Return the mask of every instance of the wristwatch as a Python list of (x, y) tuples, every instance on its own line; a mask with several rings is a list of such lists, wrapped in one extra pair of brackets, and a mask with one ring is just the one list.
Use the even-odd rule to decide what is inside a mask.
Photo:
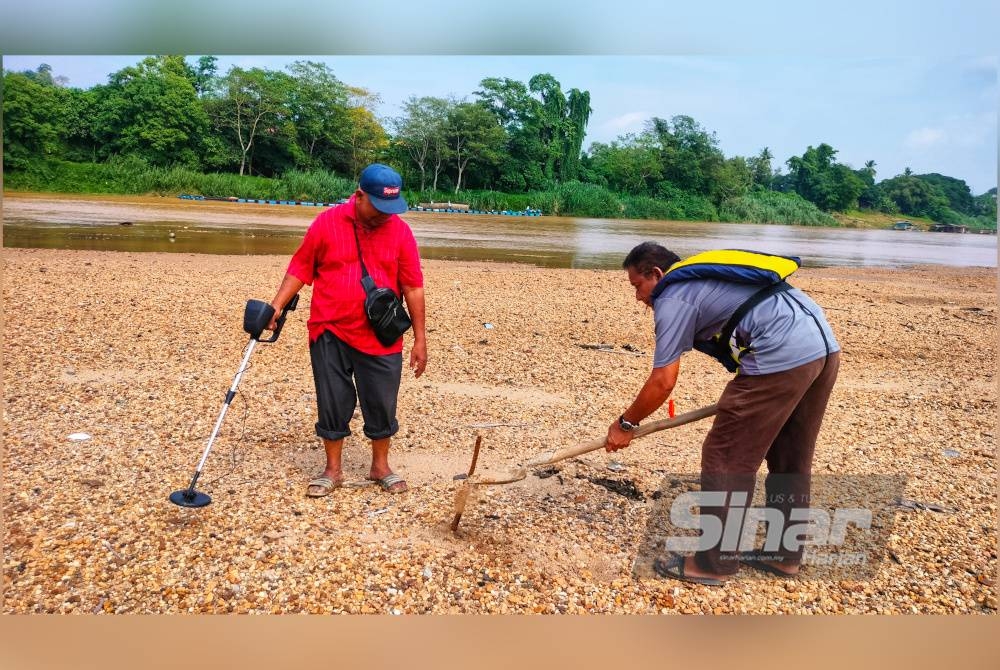
[(631, 422), (624, 418), (623, 414), (619, 416), (618, 422), (619, 426), (623, 431), (630, 432), (639, 426), (639, 422)]

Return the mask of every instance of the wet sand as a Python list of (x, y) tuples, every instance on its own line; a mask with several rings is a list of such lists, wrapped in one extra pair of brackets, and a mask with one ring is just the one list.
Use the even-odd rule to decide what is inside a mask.
[[(650, 313), (636, 303), (621, 271), (547, 269), (484, 263), (426, 262), (430, 364), (422, 379), (405, 370), (391, 461), (412, 491), (395, 497), (375, 488), (341, 489), (319, 500), (304, 498), (306, 480), (322, 469), (323, 453), (313, 430), (315, 408), (305, 329), (310, 289), (277, 343), (258, 347), (198, 485), (214, 502), (199, 510), (177, 508), (166, 497), (188, 484), (241, 358), (243, 308), (247, 298), (271, 299), (288, 258), (5, 249), (5, 442), (3, 500), (5, 511), (5, 613), (353, 612), (358, 613), (612, 612), (645, 613), (728, 612), (996, 612), (996, 274), (992, 270), (943, 268), (802, 270), (794, 280), (824, 307), (843, 348), (842, 369), (818, 444), (815, 477), (905, 475), (898, 506), (883, 501), (879, 520), (885, 543), (871, 550), (870, 572), (851, 576), (811, 566), (793, 583), (745, 570), (718, 589), (653, 578), (640, 568), (649, 544), (648, 523), (669, 490), (692, 488), (708, 420), (650, 436), (611, 456), (599, 450), (511, 485), (486, 489), (466, 508), (457, 537), (448, 531), (459, 474), (467, 470), (477, 434), (484, 438), (479, 471), (501, 471), (538, 453), (599, 438), (640, 388), (648, 372), (653, 341)], [(715, 402), (729, 375), (700, 353), (684, 357), (675, 396), (678, 413)], [(345, 473), (355, 481), (367, 474), (368, 444), (351, 436), (345, 449)], [(580, 346), (608, 343), (615, 353)]]

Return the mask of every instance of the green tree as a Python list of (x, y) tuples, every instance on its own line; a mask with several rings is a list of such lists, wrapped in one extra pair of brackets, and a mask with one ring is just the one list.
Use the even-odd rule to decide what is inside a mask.
[(582, 92), (571, 88), (569, 100), (563, 92), (560, 84), (551, 74), (534, 75), (528, 82), (528, 89), (541, 97), (541, 105), (536, 107), (538, 136), (544, 149), (545, 162), (543, 172), (547, 179), (561, 181), (574, 179), (587, 123), (591, 113), (589, 92)]
[(389, 146), (388, 136), (374, 114), (374, 110), (381, 101), (379, 96), (363, 88), (350, 86), (346, 89), (348, 93), (347, 126), (344, 137), (348, 161), (346, 172), (355, 180), (365, 166), (375, 161)]
[(342, 154), (345, 143), (342, 138), (348, 135), (350, 122), (348, 87), (339, 80), (327, 65), (309, 61), (296, 61), (287, 68), (292, 78), (288, 91), (287, 105), (302, 159), (300, 166), (308, 168), (322, 167), (325, 157), (331, 168), (336, 159), (332, 154)]
[(239, 175), (244, 175), (251, 167), (251, 152), (264, 134), (276, 134), (280, 123), (291, 116), (288, 107), (289, 76), (283, 73), (259, 68), (244, 69), (234, 66), (221, 80), (217, 96), (210, 105), (217, 128), (229, 134), (238, 147)]
[(862, 208), (871, 209), (877, 209), (880, 203), (884, 204), (884, 200), (881, 196), (881, 191), (875, 183), (876, 165), (875, 160), (868, 160), (865, 164), (864, 168), (856, 171), (857, 176), (861, 179), (864, 184), (864, 188), (858, 197), (858, 206)]
[(63, 124), (65, 131), (66, 151), (64, 156), (67, 160), (83, 162), (97, 162), (99, 146), (99, 142), (95, 135), (95, 127), (94, 122), (100, 102), (98, 92), (94, 89), (86, 89), (70, 88), (66, 90), (67, 96), (63, 103)]
[(480, 84), (480, 88), (475, 92), (480, 104), (493, 113), (498, 125), (506, 132), (506, 149), (497, 166), (497, 183), (501, 190), (519, 192), (544, 188), (553, 181), (545, 176), (545, 169), (549, 156), (548, 149), (543, 141), (542, 132), (544, 112), (540, 101), (534, 97), (523, 82), (506, 78), (484, 78)]
[(103, 159), (115, 153), (136, 156), (154, 165), (182, 164), (193, 167), (200, 166), (201, 142), (209, 126), (209, 118), (198, 100), (183, 55), (146, 57), (137, 65), (124, 68), (110, 75), (108, 85), (97, 88), (93, 134), (100, 144)]
[(905, 173), (891, 179), (885, 180), (879, 184), (880, 189), (886, 198), (895, 204), (900, 213), (912, 216), (924, 216), (940, 221), (948, 219), (948, 198), (935, 186), (929, 182)]
[(719, 148), (715, 133), (707, 131), (690, 116), (680, 115), (672, 117), (669, 121), (654, 117), (647, 123), (647, 131), (658, 145), (664, 178), (683, 190), (702, 195), (713, 195), (713, 184), (718, 177), (725, 161), (724, 156)]
[(70, 96), (66, 90), (56, 85), (48, 65), (43, 64), (34, 72), (3, 72), (3, 137), (4, 165), (9, 168), (24, 167), (33, 158), (62, 158), (66, 147), (66, 138), (69, 134), (66, 104)]
[(972, 215), (974, 211), (973, 195), (966, 181), (936, 173), (916, 175), (916, 178), (931, 184), (936, 187), (948, 200), (950, 208), (962, 214)]
[(764, 147), (759, 154), (746, 160), (747, 166), (751, 173), (752, 185), (764, 188), (769, 188), (774, 175), (772, 164), (773, 155), (770, 151), (768, 147)]
[(588, 164), (592, 171), (601, 176), (603, 182), (612, 190), (633, 195), (653, 195), (654, 185), (661, 181), (663, 176), (658, 149), (647, 133), (640, 136), (628, 134), (609, 144), (593, 143), (589, 150)]
[(583, 143), (586, 133), (586, 127), (592, 112), (589, 92), (572, 88), (569, 92), (567, 104), (567, 116), (563, 125), (563, 150), (561, 180), (575, 180), (578, 175)]
[(578, 176), (582, 145), (591, 112), (589, 92), (572, 89), (564, 93), (559, 82), (549, 74), (536, 74), (527, 84), (506, 78), (487, 78), (482, 80), (476, 94), (479, 103), (493, 115), (497, 123), (506, 133), (506, 151), (497, 167), (499, 186), (511, 190), (523, 190), (543, 188), (556, 182), (573, 180)]
[(487, 108), (496, 118), (499, 125), (509, 132), (513, 132), (520, 128), (533, 117), (538, 115), (538, 103), (530, 94), (526, 85), (519, 81), (506, 78), (499, 78), (491, 77), (481, 80), (479, 89), (475, 91), (475, 95), (481, 104)]
[(790, 182), (795, 191), (824, 211), (844, 211), (857, 206), (859, 196), (865, 191), (865, 183), (851, 168), (833, 161), (838, 151), (824, 143), (816, 147), (809, 146), (802, 157), (794, 156), (788, 160)]
[(995, 187), (985, 193), (975, 197), (973, 203), (973, 211), (974, 215), (987, 218), (996, 226), (997, 216), (997, 188)]
[(494, 118), (483, 106), (473, 103), (460, 103), (451, 110), (448, 118), (447, 133), (448, 142), (456, 172), (454, 190), (457, 195), (463, 184), (463, 176), (470, 163), (484, 167), (496, 164), (502, 151), (505, 135), (502, 130), (495, 122)]
[(710, 187), (710, 199), (714, 202), (720, 204), (732, 198), (737, 198), (745, 194), (753, 184), (754, 176), (746, 160), (740, 156), (725, 159), (715, 172)]
[(194, 87), (198, 97), (202, 97), (208, 93), (216, 85), (217, 77), (217, 57), (208, 55), (198, 57), (197, 64), (193, 66), (186, 64), (187, 74), (188, 77)]
[(428, 170), (433, 170), (433, 185), (436, 190), (438, 176), (446, 158), (445, 151), (447, 143), (446, 130), (449, 112), (454, 103), (446, 99), (428, 96), (418, 98), (412, 95), (403, 105), (404, 114), (393, 120), (395, 142), (403, 151), (406, 157), (419, 171), (419, 187), (421, 191), (426, 189)]

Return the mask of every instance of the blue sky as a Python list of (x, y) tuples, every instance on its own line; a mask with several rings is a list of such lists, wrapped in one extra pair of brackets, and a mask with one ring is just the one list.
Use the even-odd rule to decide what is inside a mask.
[[(850, 58), (815, 55), (684, 55), (584, 56), (451, 56), (447, 55), (219, 56), (220, 73), (234, 65), (278, 69), (299, 58), (326, 62), (343, 82), (367, 88), (381, 96), (380, 117), (397, 116), (400, 103), (412, 94), (471, 98), (481, 79), (492, 75), (526, 81), (534, 74), (548, 72), (568, 88), (590, 90), (593, 112), (584, 147), (595, 141), (608, 142), (625, 133), (639, 131), (648, 118), (687, 114), (716, 134), (725, 155), (753, 155), (766, 145), (776, 157), (776, 165), (824, 141), (839, 151), (837, 159), (858, 169), (869, 159), (877, 161), (878, 179), (894, 176), (909, 167), (916, 173), (937, 172), (965, 180), (976, 195), (997, 185), (998, 57), (975, 54), (936, 58), (885, 56)], [(3, 58), (4, 69), (33, 69), (45, 61), (72, 86), (86, 87), (105, 82), (109, 73), (138, 61), (142, 56), (40, 56), (8, 55)]]

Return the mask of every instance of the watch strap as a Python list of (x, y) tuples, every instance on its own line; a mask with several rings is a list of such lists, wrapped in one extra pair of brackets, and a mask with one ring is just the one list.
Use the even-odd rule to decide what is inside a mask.
[(639, 426), (639, 422), (631, 422), (625, 419), (623, 413), (619, 418), (618, 422), (619, 426), (622, 430), (630, 432)]

